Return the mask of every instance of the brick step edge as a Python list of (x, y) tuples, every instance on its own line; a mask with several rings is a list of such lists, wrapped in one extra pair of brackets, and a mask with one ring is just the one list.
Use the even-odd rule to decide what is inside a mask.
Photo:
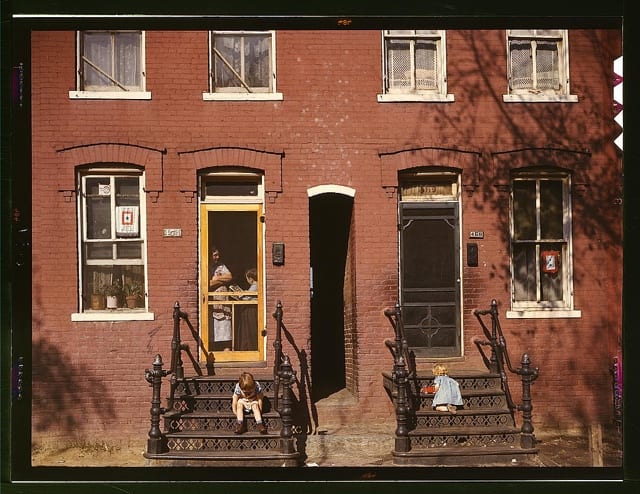
[(498, 446), (494, 447), (480, 447), (470, 448), (466, 447), (448, 448), (435, 448), (421, 449), (415, 448), (407, 452), (392, 451), (393, 464), (406, 466), (415, 465), (454, 466), (477, 466), (489, 464), (509, 464), (530, 462), (534, 464), (538, 454), (537, 448), (526, 448)]
[(448, 426), (440, 428), (432, 427), (422, 429), (414, 429), (409, 432), (409, 436), (427, 437), (434, 436), (447, 436), (466, 435), (475, 436), (486, 435), (507, 434), (512, 435), (521, 433), (520, 429), (516, 427), (469, 427)]

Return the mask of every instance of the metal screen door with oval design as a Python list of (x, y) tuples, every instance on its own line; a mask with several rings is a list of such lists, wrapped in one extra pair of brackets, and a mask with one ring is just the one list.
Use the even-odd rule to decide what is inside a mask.
[(460, 307), (460, 250), (458, 208), (458, 202), (441, 202), (404, 202), (400, 204), (400, 301), (403, 312), (403, 323), (409, 346), (417, 357), (451, 357), (460, 355), (461, 324)]

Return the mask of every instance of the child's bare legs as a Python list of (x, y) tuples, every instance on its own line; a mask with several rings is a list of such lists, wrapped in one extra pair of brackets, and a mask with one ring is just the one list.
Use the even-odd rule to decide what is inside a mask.
[(261, 423), (262, 421), (262, 417), (260, 408), (258, 404), (259, 403), (253, 403), (251, 408), (254, 415), (254, 417), (257, 423)]

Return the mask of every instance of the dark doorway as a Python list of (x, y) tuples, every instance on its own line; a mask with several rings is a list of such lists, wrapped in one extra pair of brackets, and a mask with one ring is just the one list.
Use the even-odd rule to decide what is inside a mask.
[(311, 352), (312, 400), (315, 402), (345, 388), (345, 342), (343, 289), (353, 202), (351, 197), (334, 193), (326, 193), (311, 197), (309, 206), (310, 214), (311, 298)]

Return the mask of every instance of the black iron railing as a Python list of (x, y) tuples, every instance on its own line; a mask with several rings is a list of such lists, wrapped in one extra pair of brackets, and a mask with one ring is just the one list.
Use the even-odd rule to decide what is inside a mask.
[[(179, 412), (174, 409), (176, 389), (185, 376), (183, 358), (184, 351), (193, 365), (195, 373), (199, 376), (203, 375), (201, 365), (191, 351), (189, 345), (182, 342), (181, 331), (181, 322), (184, 321), (197, 343), (197, 352), (205, 351), (207, 375), (215, 375), (213, 352), (208, 352), (185, 312), (181, 311), (179, 302), (175, 302), (173, 312), (173, 332), (171, 344), (171, 360), (169, 369), (163, 370), (163, 363), (161, 355), (157, 354), (154, 360), (152, 369), (145, 369), (145, 378), (152, 389), (151, 412), (151, 427), (149, 431), (147, 454), (158, 454), (168, 451), (167, 440), (160, 427), (161, 415), (168, 417)], [(280, 414), (283, 425), (280, 434), (280, 448), (283, 453), (295, 453), (293, 438), (293, 409), (294, 399), (292, 387), (295, 380), (295, 374), (289, 357), (282, 352), (283, 313), (282, 304), (279, 300), (274, 315), (277, 321), (276, 336), (274, 343), (274, 409)], [(162, 378), (170, 375), (170, 389), (166, 408), (161, 406), (161, 394)]]
[[(531, 384), (538, 377), (539, 369), (531, 366), (530, 358), (527, 353), (522, 354), (521, 367), (517, 368), (513, 367), (510, 359), (506, 341), (500, 325), (498, 314), (497, 301), (493, 298), (490, 308), (486, 310), (477, 310), (473, 312), (480, 324), (486, 339), (475, 337), (471, 340), (478, 349), (485, 365), (490, 372), (499, 374), (501, 379), (502, 387), (506, 397), (508, 406), (513, 417), (516, 411), (521, 411), (523, 415), (521, 446), (531, 448), (535, 446), (535, 438), (533, 434), (532, 415)], [(514, 374), (521, 376), (522, 384), (522, 404), (516, 405), (513, 400), (509, 387), (507, 370)], [(490, 316), (491, 322), (490, 330), (485, 323), (483, 316)], [(490, 347), (490, 355), (486, 354), (485, 347)]]
[(395, 452), (407, 452), (411, 448), (408, 425), (411, 411), (415, 406), (415, 400), (419, 395), (419, 391), (413, 392), (411, 388), (411, 382), (416, 383), (416, 377), (415, 358), (408, 345), (402, 320), (401, 306), (397, 303), (393, 309), (386, 309), (384, 313), (394, 330), (395, 336), (394, 340), (386, 339), (384, 343), (393, 356), (394, 364), (392, 373), (393, 389), (392, 393), (395, 399), (396, 417), (397, 425), (395, 433)]

